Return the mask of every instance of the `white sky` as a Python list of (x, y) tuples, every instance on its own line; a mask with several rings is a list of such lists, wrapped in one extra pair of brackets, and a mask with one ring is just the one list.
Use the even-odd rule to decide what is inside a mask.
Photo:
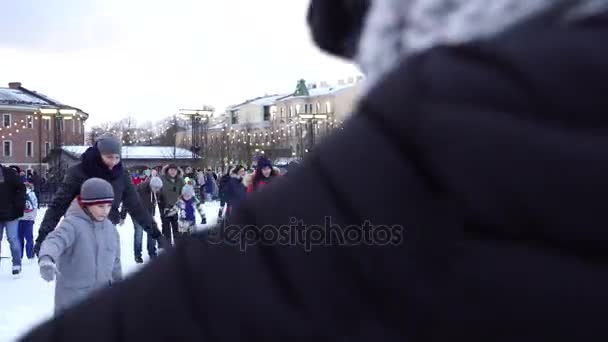
[(354, 66), (322, 54), (311, 42), (305, 20), (308, 0), (19, 0), (0, 3), (0, 86), (6, 87), (9, 81), (20, 81), (27, 88), (39, 91), (62, 102), (81, 108), (91, 114), (90, 125), (131, 115), (142, 121), (153, 120), (176, 113), (179, 109), (210, 104), (222, 111), (229, 105), (267, 93), (294, 91), (298, 79), (303, 78), (310, 82), (323, 81), (334, 83), (339, 79), (360, 74)]

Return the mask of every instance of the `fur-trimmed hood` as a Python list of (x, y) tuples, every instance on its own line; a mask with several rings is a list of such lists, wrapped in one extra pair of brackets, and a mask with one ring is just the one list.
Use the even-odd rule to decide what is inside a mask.
[[(167, 172), (168, 168), (172, 165), (171, 164), (167, 164), (162, 168), (161, 173), (162, 176), (168, 177)], [(177, 167), (177, 172), (178, 170), (176, 177), (179, 178), (183, 178), (185, 174), (183, 170), (179, 167)]]
[[(245, 175), (243, 179), (244, 185), (249, 188), (249, 187), (253, 186), (253, 182), (254, 182), (256, 178), (257, 170), (253, 172), (253, 173)], [(276, 167), (272, 167), (272, 172), (270, 178), (275, 177), (281, 176), (280, 169)]]
[(425, 0), (312, 0), (308, 18), (314, 39), (321, 48), (330, 53), (355, 60), (366, 74), (368, 89), (386, 74), (396, 67), (403, 58), (418, 52), (440, 45), (457, 45), (475, 40), (489, 38), (526, 20), (545, 15), (551, 20), (567, 23), (599, 12), (608, 8), (608, 0)]

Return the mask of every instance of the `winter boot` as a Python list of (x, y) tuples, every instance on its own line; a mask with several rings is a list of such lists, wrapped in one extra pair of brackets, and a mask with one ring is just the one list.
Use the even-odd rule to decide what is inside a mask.
[(218, 214), (218, 218), (221, 219), (223, 214), (223, 208), (220, 208)]
[(142, 264), (143, 262), (143, 260), (141, 256), (137, 256), (136, 258), (135, 256), (135, 262), (138, 264)]
[(21, 267), (20, 265), (16, 265), (12, 267), (12, 275), (16, 275), (15, 276), (20, 274), (21, 272)]

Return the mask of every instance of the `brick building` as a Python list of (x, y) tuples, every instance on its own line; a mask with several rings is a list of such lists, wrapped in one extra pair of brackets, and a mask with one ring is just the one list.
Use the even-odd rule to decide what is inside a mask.
[(25, 170), (33, 170), (44, 176), (49, 166), (44, 160), (55, 149), (64, 145), (80, 145), (84, 143), (84, 122), (88, 119), (88, 114), (77, 108), (63, 104), (44, 95), (25, 88), (19, 82), (9, 83), (9, 88), (0, 88), (0, 163), (7, 165), (15, 165)]

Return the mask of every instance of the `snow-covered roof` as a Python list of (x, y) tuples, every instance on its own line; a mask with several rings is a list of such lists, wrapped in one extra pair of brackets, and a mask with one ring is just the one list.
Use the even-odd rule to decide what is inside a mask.
[(48, 105), (51, 104), (41, 99), (34, 96), (28, 94), (17, 89), (4, 88), (0, 88), (0, 104), (15, 105), (34, 105), (38, 106), (43, 105)]
[(275, 95), (271, 96), (265, 97), (249, 102), (252, 104), (262, 106), (268, 106), (273, 105), (277, 100), (290, 95)]
[[(192, 159), (192, 152), (183, 148), (175, 148), (175, 157), (174, 154), (174, 146), (123, 146), (121, 158), (125, 160), (142, 159)], [(90, 146), (63, 146), (62, 149), (75, 157), (79, 158)]]
[[(343, 85), (335, 86), (319, 88), (314, 88), (308, 89), (309, 95), (308, 97), (313, 97), (329, 95), (333, 94), (338, 92), (355, 86), (354, 84), (347, 84)], [(286, 97), (283, 99), (288, 99), (295, 98), (298, 96), (291, 95), (291, 96)]]
[(260, 97), (253, 99), (248, 100), (242, 103), (229, 107), (231, 111), (232, 110), (235, 110), (246, 105), (252, 104), (260, 106), (268, 106), (273, 104), (277, 101), (281, 99), (292, 95), (288, 94), (275, 94), (273, 95), (269, 95)]
[(289, 163), (294, 161), (298, 161), (300, 159), (293, 157), (289, 158), (278, 158), (274, 160), (274, 164), (279, 167), (283, 167), (288, 165)]
[(89, 115), (78, 108), (66, 105), (43, 94), (21, 87), (16, 89), (14, 88), (6, 88), (0, 87), (0, 105), (7, 106), (13, 106), (16, 108), (27, 107), (27, 109), (33, 109), (37, 110), (41, 107), (58, 107), (62, 109), (75, 109), (87, 116)]

